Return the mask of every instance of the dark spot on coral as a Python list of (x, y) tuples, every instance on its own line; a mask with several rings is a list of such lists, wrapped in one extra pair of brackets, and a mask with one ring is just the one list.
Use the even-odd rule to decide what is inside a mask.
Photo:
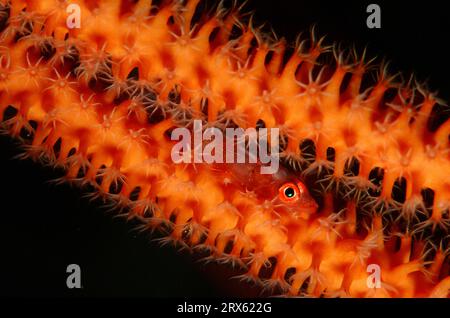
[(149, 107), (146, 109), (148, 116), (148, 123), (151, 124), (157, 124), (164, 120), (166, 117), (166, 115), (160, 107), (152, 106), (154, 107)]
[(292, 267), (289, 267), (286, 271), (284, 276), (284, 280), (289, 283), (291, 283), (291, 281), (290, 281), (292, 277), (296, 272), (296, 268)]
[(405, 178), (403, 177), (399, 178), (394, 182), (394, 184), (391, 195), (392, 199), (393, 199), (398, 202), (403, 203), (405, 202), (406, 196), (406, 190), (407, 182)]
[(29, 126), (32, 128), (33, 132), (36, 131), (37, 127), (38, 129), (38, 122), (33, 120), (29, 120), (31, 121), (28, 121)]
[(264, 62), (265, 66), (268, 66), (272, 60), (274, 55), (274, 51), (270, 51), (266, 54)]
[(96, 74), (95, 87), (90, 89), (96, 90), (94, 91), (101, 93), (105, 91), (111, 84), (105, 76), (105, 74), (107, 74), (111, 71), (108, 69), (106, 69), (103, 74), (99, 72)]
[(304, 281), (300, 287), (299, 290), (298, 294), (299, 296), (303, 296), (303, 295), (307, 294), (307, 292), (310, 282), (311, 278), (309, 275)]
[(101, 165), (99, 169), (96, 174), (95, 181), (98, 184), (96, 185), (101, 185), (103, 181), (103, 179), (102, 175), (101, 175), (106, 167), (105, 165)]
[(91, 78), (88, 83), (88, 87), (89, 89), (94, 91), (99, 92), (102, 90), (99, 86), (98, 83), (99, 83), (98, 80), (99, 79)]
[(359, 173), (360, 163), (358, 159), (354, 157), (348, 159), (347, 160), (344, 167), (344, 174), (348, 176), (357, 176)]
[[(207, 12), (212, 8), (208, 8), (209, 1), (200, 1), (197, 5), (194, 11), (194, 13), (191, 19), (190, 26), (191, 31), (195, 26), (197, 24), (201, 24), (203, 19), (205, 18), (205, 12)], [(200, 28), (196, 28), (198, 32), (198, 30)]]
[(159, 11), (160, 6), (163, 2), (163, 0), (153, 0), (152, 3), (151, 9), (150, 10), (150, 14), (151, 16), (155, 16)]
[(170, 103), (178, 105), (181, 101), (181, 95), (178, 87), (174, 87), (169, 93), (168, 95), (168, 99)]
[(369, 188), (369, 194), (374, 197), (378, 197), (381, 193), (381, 189), (382, 181), (384, 177), (384, 169), (383, 169), (379, 167), (376, 167), (371, 170), (369, 174), (369, 178), (370, 182), (376, 186), (376, 189)]
[(421, 190), (422, 199), (426, 209), (431, 211), (432, 207), (433, 207), (435, 192), (430, 188), (425, 188)]
[(28, 124), (30, 128), (24, 126), (21, 128), (19, 136), (25, 142), (30, 143), (33, 141), (34, 137), (34, 133), (37, 128), (38, 125), (36, 121), (30, 120), (28, 123)]
[(69, 47), (68, 52), (62, 58), (62, 63), (64, 67), (64, 69), (71, 73), (72, 76), (77, 76), (77, 70), (80, 66), (80, 55), (79, 51), (76, 46), (73, 45)]
[(164, 222), (160, 224), (160, 225), (157, 229), (160, 234), (165, 235), (170, 235), (174, 230), (174, 223), (166, 222)]
[(250, 67), (253, 63), (253, 62), (255, 59), (256, 54), (254, 54), (259, 46), (258, 41), (254, 36), (250, 42), (250, 43), (249, 47), (247, 51), (247, 56), (250, 58), (248, 66), (249, 65)]
[(357, 206), (356, 211), (356, 223), (355, 225), (356, 233), (362, 237), (366, 237), (369, 233), (368, 230), (372, 224), (373, 219), (373, 215), (371, 214), (364, 213), (363, 209), (361, 207)]
[(58, 158), (60, 154), (62, 142), (62, 138), (60, 138), (62, 137), (58, 138), (56, 142), (55, 142), (53, 146), (53, 151), (56, 159), (57, 158)]
[(112, 194), (119, 194), (121, 191), (123, 187), (123, 181), (119, 179), (112, 182), (111, 183), (109, 187), (109, 193)]
[(214, 28), (212, 32), (210, 34), (208, 40), (211, 45), (211, 50), (214, 50), (215, 46), (213, 45), (217, 36), (219, 33), (221, 29), (219, 26), (215, 28)]
[(224, 248), (223, 252), (227, 254), (231, 253), (232, 250), (234, 245), (234, 241), (232, 240), (228, 240)]
[(277, 263), (277, 258), (272, 256), (268, 258), (268, 264), (264, 263), (261, 267), (258, 274), (258, 277), (262, 279), (270, 279), (274, 271), (275, 267)]
[(430, 266), (434, 263), (437, 251), (438, 250), (434, 247), (438, 246), (436, 243), (440, 242), (442, 236), (440, 236), (433, 242), (432, 240), (426, 243), (425, 246), (425, 251), (423, 255), (424, 255), (424, 259), (423, 259), (425, 263), (424, 266), (426, 268), (430, 268)]
[(132, 201), (134, 201), (138, 200), (140, 192), (141, 192), (141, 188), (140, 186), (136, 186), (130, 193), (129, 195), (129, 199)]
[(145, 218), (149, 218), (153, 217), (153, 209), (151, 207), (147, 206), (146, 206), (143, 212), (142, 216)]
[(19, 41), (22, 38), (29, 35), (33, 32), (33, 26), (32, 22), (28, 21), (16, 32), (14, 39), (15, 42)]
[(374, 75), (369, 72), (365, 72), (362, 77), (359, 92), (361, 94), (365, 92), (366, 92), (366, 98), (370, 95), (373, 89), (377, 83), (377, 79), (376, 76), (371, 76)]
[(243, 28), (241, 28), (238, 24), (234, 23), (232, 27), (230, 32), (229, 33), (229, 40), (231, 41), (237, 39), (243, 35)]
[(335, 149), (331, 147), (328, 147), (326, 151), (326, 156), (327, 160), (331, 162), (335, 162)]
[(189, 223), (185, 225), (182, 231), (181, 236), (182, 240), (186, 242), (189, 242), (191, 238), (192, 234), (192, 230), (191, 223), (190, 225)]
[(401, 238), (399, 236), (395, 236), (393, 237), (394, 241), (394, 252), (398, 252), (400, 250), (401, 246)]
[(434, 132), (444, 123), (450, 118), (450, 111), (449, 106), (445, 105), (438, 104), (436, 103), (433, 107), (432, 111), (428, 119), (427, 123), (427, 127), (430, 132)]
[(176, 223), (177, 216), (177, 212), (176, 214), (177, 211), (173, 211), (170, 215), (169, 220), (170, 222), (175, 223)]
[(266, 124), (265, 123), (262, 119), (258, 119), (256, 123), (256, 129), (259, 129), (266, 128)]
[(166, 139), (171, 140), (172, 140), (171, 137), (172, 139), (172, 134), (173, 130), (177, 127), (172, 127), (170, 128), (166, 130), (165, 129), (164, 135)]
[(18, 109), (12, 106), (13, 105), (8, 105), (5, 109), (3, 113), (3, 121), (9, 120), (10, 119), (14, 117), (18, 114)]
[(80, 167), (77, 172), (76, 178), (81, 179), (85, 177), (87, 172), (87, 168), (84, 166), (80, 166)]
[[(394, 87), (389, 87), (383, 94), (383, 96), (380, 103), (380, 108), (383, 110), (389, 108), (388, 103), (392, 103), (397, 96), (398, 92), (398, 89)], [(378, 112), (373, 112), (376, 113)]]
[(281, 73), (283, 72), (286, 65), (289, 61), (292, 56), (296, 53), (294, 47), (288, 46), (285, 50), (282, 57), (282, 60), (281, 60), (279, 72)]
[(175, 20), (173, 16), (170, 16), (167, 21), (167, 25), (168, 25), (170, 26), (175, 24)]
[(72, 147), (69, 151), (67, 157), (70, 157), (76, 154), (77, 150), (75, 147)]
[(311, 163), (312, 162), (315, 160), (316, 156), (316, 147), (314, 141), (310, 139), (303, 139), (305, 140), (301, 141), (299, 148), (304, 159)]
[(351, 79), (352, 77), (352, 73), (349, 73), (349, 72), (345, 74), (341, 83), (339, 93), (340, 91), (340, 96), (342, 96), (344, 94), (348, 87)]
[(129, 73), (127, 77), (127, 80), (133, 80), (138, 81), (139, 79), (139, 69), (138, 67), (134, 67)]
[[(157, 93), (149, 86), (148, 85), (143, 87), (142, 93), (139, 93), (140, 95), (150, 101), (156, 101), (158, 97)], [(130, 95), (130, 97), (137, 96), (135, 95)]]
[(40, 47), (40, 53), (44, 60), (48, 60), (56, 53), (56, 49), (54, 45), (51, 41), (47, 40), (43, 42)]
[(209, 109), (208, 111), (209, 99), (207, 98), (202, 98), (201, 103), (200, 101), (201, 105), (201, 112), (206, 116), (204, 117), (208, 117)]
[(198, 244), (202, 244), (207, 240), (208, 236), (205, 232), (202, 232), (198, 241)]

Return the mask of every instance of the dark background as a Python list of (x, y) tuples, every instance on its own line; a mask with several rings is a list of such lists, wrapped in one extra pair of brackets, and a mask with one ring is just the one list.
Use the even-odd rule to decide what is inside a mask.
[[(81, 198), (83, 194), (79, 189), (48, 184), (48, 180), (58, 175), (27, 161), (10, 160), (17, 152), (13, 142), (5, 137), (0, 137), (0, 293), (4, 296), (25, 296), (29, 297), (62, 296), (66, 297), (81, 296), (132, 296), (214, 296), (235, 293), (242, 295), (248, 293), (247, 288), (226, 279), (227, 275), (214, 267), (205, 268), (192, 262), (192, 257), (185, 253), (178, 253), (170, 248), (161, 248), (147, 237), (133, 232), (131, 225), (107, 215), (96, 203), (92, 204)], [(421, 81), (428, 79), (431, 90), (439, 90), (441, 98), (448, 101), (450, 92), (450, 62), (446, 44), (450, 27), (450, 11), (446, 11), (443, 1), (428, 1), (413, 5), (408, 1), (374, 1), (382, 8), (382, 28), (369, 30), (366, 26), (366, 8), (370, 1), (348, 1), (288, 0), (272, 1), (250, 0), (246, 7), (255, 11), (256, 22), (268, 21), (278, 34), (293, 40), (299, 31), (308, 31), (312, 24), (317, 24), (318, 35), (327, 35), (327, 40), (341, 42), (346, 46), (354, 44), (361, 50), (368, 44), (369, 57), (376, 55), (390, 59), (397, 70), (403, 70), (406, 76), (413, 71)], [(73, 263), (81, 265), (83, 289), (79, 290), (67, 290), (66, 285), (66, 265)]]

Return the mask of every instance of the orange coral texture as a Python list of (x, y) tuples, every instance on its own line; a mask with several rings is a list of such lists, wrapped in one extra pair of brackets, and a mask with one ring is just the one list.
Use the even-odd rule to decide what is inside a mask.
[[(154, 8), (151, 1), (76, 1), (81, 10), (81, 28), (68, 28), (68, 1), (40, 0), (36, 1), (4, 1), (0, 8), (1, 35), (0, 42), (0, 109), (5, 115), (2, 128), (24, 142), (25, 155), (66, 169), (65, 180), (92, 185), (100, 196), (113, 201), (132, 218), (141, 219), (144, 230), (158, 229), (176, 242), (191, 247), (206, 248), (215, 259), (240, 264), (245, 278), (287, 295), (372, 297), (447, 297), (450, 286), (448, 252), (449, 207), (450, 201), (449, 120), (431, 130), (429, 119), (438, 100), (419, 85), (399, 84), (380, 67), (375, 82), (366, 90), (363, 86), (369, 68), (363, 57), (335, 50), (314, 39), (297, 43), (294, 52), (286, 58), (286, 41), (272, 39), (241, 18), (240, 8), (218, 7), (199, 18), (194, 15), (200, 0), (164, 1)], [(267, 128), (278, 127), (283, 134), (284, 146), (280, 155), (290, 176), (308, 179), (319, 191), (311, 190), (320, 203), (318, 212), (300, 216), (290, 211), (280, 211), (264, 193), (249, 190), (250, 184), (228, 176), (229, 171), (204, 164), (173, 164), (170, 154), (174, 142), (168, 138), (171, 128), (190, 125), (193, 119), (199, 119), (210, 126), (225, 127), (232, 125), (248, 128), (263, 123)], [(381, 288), (368, 288), (368, 264), (378, 264), (381, 269)], [(313, 151), (299, 147), (305, 139), (313, 142)], [(435, 194), (430, 202), (424, 199), (424, 188)], [(395, 186), (403, 189), (402, 196), (394, 197)], [(387, 91), (396, 92), (388, 101)]]

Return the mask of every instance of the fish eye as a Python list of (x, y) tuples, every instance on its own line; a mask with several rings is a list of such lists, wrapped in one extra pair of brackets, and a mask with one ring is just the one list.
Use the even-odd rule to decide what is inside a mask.
[(285, 187), (284, 193), (286, 197), (291, 198), (295, 196), (295, 190), (291, 187), (287, 187), (286, 189)]
[(299, 194), (299, 190), (296, 184), (292, 183), (287, 183), (283, 185), (282, 185), (279, 190), (279, 197), (282, 201), (287, 202), (293, 202), (298, 200)]

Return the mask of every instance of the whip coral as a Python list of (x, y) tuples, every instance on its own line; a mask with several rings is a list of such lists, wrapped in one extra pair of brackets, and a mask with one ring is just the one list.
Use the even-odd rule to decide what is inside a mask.
[[(25, 151), (22, 157), (65, 169), (65, 176), (58, 181), (92, 186), (94, 197), (103, 199), (110, 208), (140, 222), (139, 230), (159, 233), (161, 242), (209, 252), (206, 260), (230, 264), (244, 271), (241, 277), (277, 294), (320, 297), (448, 297), (449, 287), (450, 169), (449, 144), (450, 121), (440, 122), (434, 120), (439, 109), (446, 108), (436, 96), (415, 80), (401, 81), (388, 73), (386, 63), (378, 66), (364, 55), (327, 45), (313, 33), (309, 39), (299, 38), (292, 53), (285, 41), (272, 37), (256, 28), (237, 5), (227, 8), (220, 4), (208, 12), (201, 12), (199, 0), (177, 1), (127, 1), (123, 0), (77, 1), (81, 12), (80, 28), (71, 28), (66, 22), (68, 1), (51, 0), (28, 1), (0, 1), (0, 83), (2, 130), (22, 142)], [(224, 131), (229, 128), (275, 128), (279, 130), (280, 169), (274, 174), (261, 174), (262, 163), (237, 163), (173, 162), (171, 154), (174, 145), (173, 130), (182, 127), (193, 130), (195, 120), (205, 127)], [(374, 264), (380, 267), (380, 285), (368, 283), (369, 270)]]

